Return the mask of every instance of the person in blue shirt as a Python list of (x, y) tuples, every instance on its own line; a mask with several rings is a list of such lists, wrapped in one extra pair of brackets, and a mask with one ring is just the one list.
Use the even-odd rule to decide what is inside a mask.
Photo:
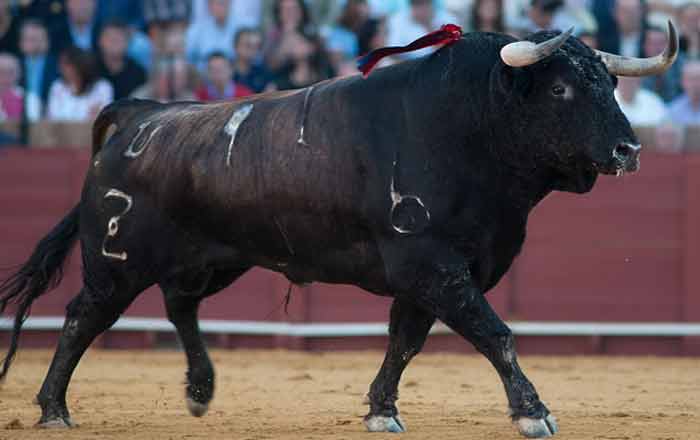
[(42, 104), (46, 103), (51, 84), (58, 76), (57, 58), (49, 52), (49, 44), (48, 31), (42, 22), (36, 19), (27, 19), (23, 22), (20, 32), (19, 46), (20, 50), (21, 71), (20, 84), (27, 92), (40, 97)]

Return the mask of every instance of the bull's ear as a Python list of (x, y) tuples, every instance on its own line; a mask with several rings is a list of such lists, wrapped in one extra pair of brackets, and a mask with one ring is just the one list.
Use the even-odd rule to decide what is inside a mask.
[(509, 96), (516, 96), (525, 97), (531, 88), (531, 75), (528, 68), (520, 68), (508, 66), (503, 63), (499, 63), (492, 73), (492, 83), (495, 83), (496, 88), (502, 93)]

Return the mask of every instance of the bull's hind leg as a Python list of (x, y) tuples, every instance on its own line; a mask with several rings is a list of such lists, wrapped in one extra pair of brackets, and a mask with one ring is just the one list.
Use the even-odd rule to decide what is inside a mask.
[(384, 361), (381, 368), (371, 386), (367, 397), (370, 405), (370, 411), (364, 420), (365, 425), (370, 432), (404, 432), (406, 428), (400, 417), (395, 403), (398, 398), (398, 386), (402, 373), (410, 361), (422, 348), (429, 331), (435, 320), (434, 315), (423, 310), (408, 302), (397, 299), (393, 302), (390, 315), (389, 343)]
[(173, 323), (186, 353), (188, 366), (187, 375), (186, 400), (189, 412), (196, 417), (201, 417), (207, 412), (209, 403), (212, 399), (215, 385), (213, 367), (199, 329), (197, 313), (201, 300), (220, 291), (246, 272), (248, 268), (229, 271), (216, 271), (210, 270), (195, 275), (177, 277), (161, 284), (164, 295), (168, 319)]
[(46, 377), (36, 399), (41, 407), (42, 413), (38, 426), (48, 428), (57, 428), (73, 426), (66, 403), (66, 394), (68, 385), (74, 370), (85, 351), (96, 337), (113, 325), (120, 315), (143, 289), (142, 288), (130, 291), (97, 291), (85, 286), (78, 295), (69, 303), (65, 321), (55, 354)]

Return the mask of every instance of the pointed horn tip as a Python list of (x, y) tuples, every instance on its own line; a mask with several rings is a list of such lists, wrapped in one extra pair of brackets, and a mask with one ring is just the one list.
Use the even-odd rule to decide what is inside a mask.
[(666, 55), (670, 55), (674, 60), (677, 56), (679, 49), (679, 37), (675, 27), (671, 20), (668, 20), (667, 25), (668, 23), (667, 37), (668, 35), (668, 45), (666, 51), (665, 50)]

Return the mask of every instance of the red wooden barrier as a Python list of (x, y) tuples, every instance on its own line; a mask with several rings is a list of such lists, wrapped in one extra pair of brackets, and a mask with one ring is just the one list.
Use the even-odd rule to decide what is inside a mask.
[[(700, 155), (672, 155), (644, 152), (642, 171), (622, 179), (601, 176), (593, 192), (584, 196), (555, 193), (538, 206), (531, 217), (526, 246), (511, 270), (488, 298), (505, 319), (549, 321), (633, 321), (700, 322)], [(36, 242), (77, 202), (90, 153), (71, 149), (37, 150), (0, 150), (0, 268), (23, 262)], [(257, 269), (245, 275), (229, 289), (204, 302), (200, 317), (210, 319), (301, 322), (385, 322), (391, 300), (370, 295), (353, 287), (318, 284), (294, 288), (288, 317), (281, 311), (288, 282), (277, 274)], [(695, 338), (661, 338), (519, 337), (520, 351), (544, 353), (625, 353), (700, 354), (700, 342)], [(232, 335), (212, 338), (211, 343), (227, 346), (284, 347), (310, 349), (350, 348), (381, 348), (386, 338), (306, 338)], [(80, 288), (79, 258), (74, 254), (62, 286), (39, 300), (33, 308), (33, 316), (62, 316), (65, 305)], [(147, 346), (172, 340), (172, 336), (108, 333), (100, 340), (104, 347)], [(140, 296), (125, 315), (129, 316), (164, 317), (161, 293), (155, 287)], [(466, 343), (452, 335), (431, 336), (427, 349), (470, 350)], [(23, 335), (23, 345), (54, 345), (55, 334), (34, 332)]]

